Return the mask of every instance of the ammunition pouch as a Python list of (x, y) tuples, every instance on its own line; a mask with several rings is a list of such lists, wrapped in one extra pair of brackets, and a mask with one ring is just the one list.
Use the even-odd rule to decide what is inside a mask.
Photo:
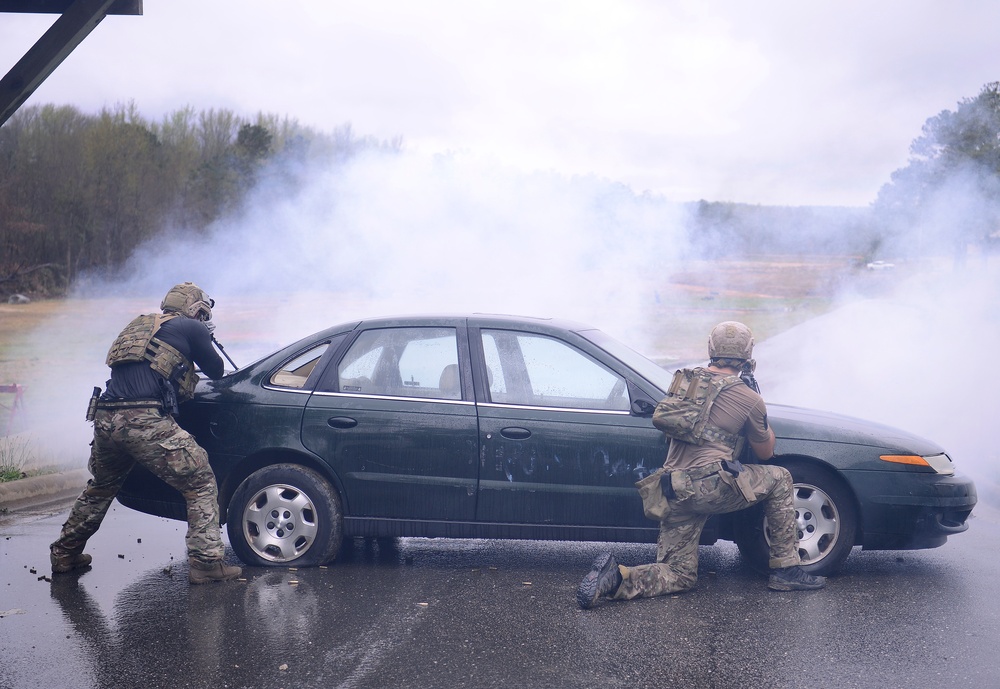
[(148, 343), (145, 357), (153, 370), (161, 375), (168, 381), (177, 383), (179, 392), (177, 394), (171, 393), (175, 398), (179, 397), (181, 402), (192, 398), (199, 378), (190, 362), (175, 348), (154, 337)]
[(667, 495), (667, 486), (670, 486), (670, 473), (663, 468), (659, 468), (635, 484), (643, 503), (643, 511), (645, 516), (651, 520), (660, 521), (664, 519), (671, 510), (670, 499)]

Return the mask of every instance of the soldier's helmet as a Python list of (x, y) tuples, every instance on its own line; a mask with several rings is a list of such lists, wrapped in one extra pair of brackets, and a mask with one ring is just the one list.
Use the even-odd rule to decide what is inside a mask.
[(215, 302), (204, 291), (192, 282), (186, 282), (174, 286), (168, 291), (161, 304), (161, 310), (165, 313), (177, 313), (187, 317), (203, 321), (209, 321), (212, 317), (212, 308)]
[(733, 321), (726, 321), (715, 326), (711, 332), (708, 341), (709, 355), (710, 359), (728, 359), (747, 360), (751, 359), (754, 344), (754, 340), (751, 330), (744, 324)]

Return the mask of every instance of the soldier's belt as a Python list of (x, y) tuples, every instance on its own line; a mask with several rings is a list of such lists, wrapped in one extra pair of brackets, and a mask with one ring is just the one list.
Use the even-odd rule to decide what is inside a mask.
[(101, 410), (116, 410), (127, 409), (150, 408), (162, 408), (162, 401), (154, 399), (140, 399), (136, 400), (106, 401), (101, 400), (97, 402), (96, 409)]
[(682, 470), (677, 470), (681, 473), (686, 474), (689, 479), (694, 480), (702, 479), (712, 475), (720, 473), (723, 469), (721, 462), (715, 462), (705, 466)]

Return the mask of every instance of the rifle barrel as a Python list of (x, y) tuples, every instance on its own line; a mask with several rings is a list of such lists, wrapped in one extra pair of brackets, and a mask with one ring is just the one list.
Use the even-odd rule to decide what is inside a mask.
[(214, 344), (220, 351), (227, 360), (234, 368), (238, 372), (239, 368), (225, 350), (222, 344), (212, 334), (212, 341)]

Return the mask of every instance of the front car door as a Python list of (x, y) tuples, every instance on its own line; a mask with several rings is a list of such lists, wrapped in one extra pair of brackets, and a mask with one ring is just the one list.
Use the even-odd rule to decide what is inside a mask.
[(662, 435), (652, 425), (648, 417), (633, 414), (631, 396), (635, 391), (622, 364), (579, 336), (570, 341), (572, 334), (537, 331), (500, 324), (493, 326), (470, 327), (470, 339), (477, 357), (481, 458), (480, 491), (477, 519), (488, 522), (552, 526), (546, 537), (557, 537), (561, 529), (570, 537), (574, 526), (594, 526), (620, 529), (649, 528), (634, 483), (662, 464), (666, 449)]

